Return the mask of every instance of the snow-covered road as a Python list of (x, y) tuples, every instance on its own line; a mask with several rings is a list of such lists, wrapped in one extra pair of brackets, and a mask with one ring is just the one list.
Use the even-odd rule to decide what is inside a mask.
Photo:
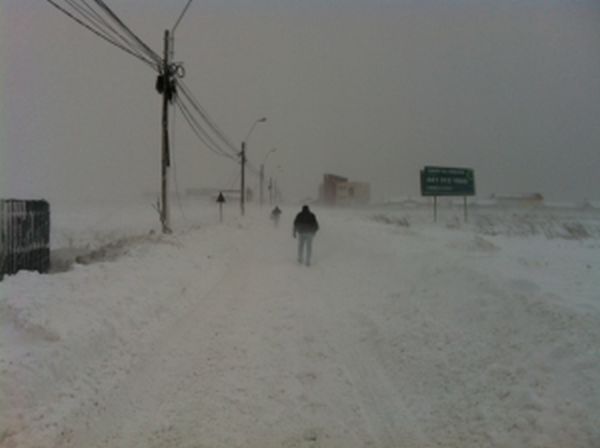
[(586, 244), (569, 241), (519, 241), (475, 235), (470, 231), (431, 226), (422, 228), (378, 222), (365, 215), (318, 210), (322, 229), (315, 240), (314, 264), (309, 268), (296, 264), (289, 209), (278, 230), (258, 212), (232, 224), (212, 225), (139, 244), (116, 261), (80, 266), (69, 272), (48, 276), (24, 273), (5, 279), (0, 310), (3, 325), (1, 401), (12, 404), (0, 410), (0, 446), (5, 447), (473, 447), (591, 447), (600, 445), (600, 368), (599, 247), (596, 239)]

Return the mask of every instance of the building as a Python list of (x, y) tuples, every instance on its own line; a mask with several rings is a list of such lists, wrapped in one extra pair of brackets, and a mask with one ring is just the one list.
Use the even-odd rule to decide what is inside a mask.
[(319, 191), (319, 201), (324, 204), (331, 205), (335, 205), (336, 201), (337, 189), (337, 185), (340, 183), (349, 181), (344, 177), (332, 174), (324, 174), (323, 178), (323, 182), (320, 186)]
[(319, 189), (319, 201), (324, 204), (329, 205), (365, 205), (369, 203), (370, 199), (370, 185), (367, 183), (350, 181), (345, 177), (332, 174), (324, 174), (323, 181)]
[(365, 205), (369, 203), (370, 199), (370, 186), (368, 183), (356, 182), (342, 182), (337, 184), (336, 193), (336, 203), (339, 205)]
[(494, 194), (490, 197), (499, 205), (522, 206), (532, 206), (543, 205), (544, 201), (544, 196), (540, 193), (528, 193), (530, 194), (509, 195), (496, 195)]

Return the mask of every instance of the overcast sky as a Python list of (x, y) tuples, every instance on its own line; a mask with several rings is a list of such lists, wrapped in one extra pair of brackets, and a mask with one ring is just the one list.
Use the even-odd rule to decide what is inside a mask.
[[(372, 184), (374, 200), (419, 195), (419, 170), (426, 165), (474, 167), (478, 196), (538, 192), (552, 200), (600, 199), (600, 3), (596, 0), (490, 0), (486, 1), (380, 0), (195, 0), (175, 33), (175, 59), (185, 63), (187, 84), (218, 125), (238, 146), (256, 119), (266, 115), (268, 122), (257, 125), (248, 143), (248, 159), (258, 167), (270, 149), (277, 148), (266, 161), (267, 176), (276, 176), (286, 197), (293, 201), (316, 196), (323, 172), (330, 172)], [(43, 197), (53, 200), (129, 197), (160, 189), (160, 98), (154, 89), (156, 73), (144, 63), (99, 39), (42, 0), (0, 0), (0, 196)], [(202, 187), (233, 188), (239, 184), (237, 162), (210, 153), (193, 135), (179, 113), (174, 114), (174, 165), (178, 189)], [(163, 31), (172, 27), (187, 0), (105, 0), (108, 5), (157, 53), (162, 53)]]

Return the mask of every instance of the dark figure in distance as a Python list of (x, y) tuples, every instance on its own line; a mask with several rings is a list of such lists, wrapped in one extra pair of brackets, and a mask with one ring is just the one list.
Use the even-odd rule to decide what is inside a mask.
[(297, 214), (294, 221), (293, 234), (294, 239), (298, 234), (298, 262), (301, 263), (305, 262), (306, 266), (310, 265), (312, 250), (312, 241), (316, 233), (319, 229), (319, 225), (315, 215), (310, 210), (308, 206), (304, 205), (301, 212)]
[(277, 206), (272, 210), (271, 215), (271, 219), (273, 220), (275, 227), (277, 227), (279, 223), (280, 216), (282, 212), (280, 208)]

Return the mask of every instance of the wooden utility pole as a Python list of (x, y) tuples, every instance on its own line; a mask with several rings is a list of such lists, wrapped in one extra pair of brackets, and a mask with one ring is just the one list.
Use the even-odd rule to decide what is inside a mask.
[(246, 145), (245, 141), (242, 141), (241, 146), (241, 180), (240, 195), (240, 199), (241, 215), (244, 216), (245, 212), (245, 166), (246, 160), (245, 149)]
[(240, 156), (241, 156), (241, 178), (240, 199), (241, 215), (244, 216), (245, 212), (245, 175), (246, 153), (246, 143), (255, 127), (259, 123), (263, 123), (267, 121), (267, 117), (263, 117), (256, 120), (253, 124), (245, 138), (242, 140)]
[(171, 233), (169, 219), (168, 196), (168, 168), (170, 164), (168, 122), (168, 112), (170, 96), (172, 95), (171, 76), (169, 64), (169, 31), (165, 29), (164, 42), (164, 55), (162, 73), (162, 93), (163, 97), (162, 114), (162, 138), (161, 171), (161, 203), (160, 215), (163, 233)]
[(264, 162), (260, 167), (259, 179), (260, 187), (260, 192), (259, 190), (260, 196), (259, 200), (260, 202), (260, 206), (262, 207), (264, 200)]

